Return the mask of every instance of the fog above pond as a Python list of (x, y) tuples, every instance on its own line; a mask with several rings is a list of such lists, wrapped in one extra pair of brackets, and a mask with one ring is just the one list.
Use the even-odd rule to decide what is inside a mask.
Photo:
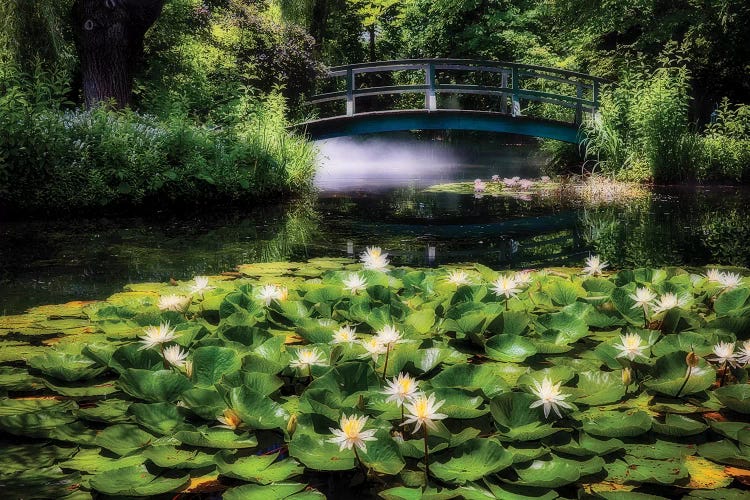
[(535, 147), (504, 144), (479, 138), (453, 138), (449, 141), (438, 135), (427, 138), (418, 138), (408, 135), (381, 136), (339, 137), (316, 142), (319, 152), (319, 166), (314, 185), (324, 192), (367, 191), (381, 191), (403, 186), (426, 187), (434, 184), (479, 178), (486, 179), (496, 174), (502, 177), (537, 177), (544, 160)]

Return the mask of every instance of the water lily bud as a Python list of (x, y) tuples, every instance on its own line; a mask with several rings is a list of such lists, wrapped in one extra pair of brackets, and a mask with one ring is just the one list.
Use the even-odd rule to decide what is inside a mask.
[(397, 443), (402, 444), (404, 443), (404, 439), (402, 433), (398, 431), (392, 431), (392, 437)]
[(293, 435), (296, 430), (297, 426), (297, 415), (292, 415), (289, 420), (287, 426), (287, 431), (290, 436)]
[(187, 362), (186, 360), (184, 367), (186, 375), (188, 378), (192, 378), (193, 370), (193, 362), (189, 360)]
[(692, 351), (686, 355), (686, 362), (689, 367), (695, 367), (698, 365), (699, 361), (700, 358)]
[(365, 409), (365, 404), (364, 400), (363, 395), (360, 394), (358, 398), (357, 408), (361, 411), (364, 411)]
[(623, 384), (627, 387), (628, 386), (632, 383), (632, 372), (630, 368), (626, 367), (622, 370), (622, 380)]

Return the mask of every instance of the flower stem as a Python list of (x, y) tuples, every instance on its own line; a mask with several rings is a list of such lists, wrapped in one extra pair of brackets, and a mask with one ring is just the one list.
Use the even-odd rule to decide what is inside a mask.
[(428, 429), (426, 425), (423, 426), (424, 442), (424, 447), (425, 469), (425, 485), (427, 485), (429, 478), (429, 462), (428, 439)]
[(169, 370), (170, 366), (164, 355), (164, 343), (160, 344), (161, 355), (163, 360), (163, 365), (165, 370)]
[(721, 387), (724, 385), (726, 374), (728, 370), (727, 362), (725, 361), (722, 365), (722, 374), (719, 387)]
[(309, 364), (308, 365), (308, 373), (309, 383), (311, 383), (313, 379), (311, 367), (313, 365)]
[(402, 426), (405, 425), (404, 410), (404, 404), (402, 401), (401, 406), (401, 424)]
[(508, 301), (509, 303), (509, 297), (506, 297), (505, 306), (505, 311), (508, 311), (509, 310), (509, 306)]
[(353, 449), (358, 465), (362, 470), (365, 475), (366, 478), (367, 476), (367, 470), (358, 454), (357, 448), (356, 444), (352, 449)]
[(643, 308), (644, 324), (644, 328), (647, 329), (648, 329), (649, 323), (648, 324), (647, 310), (645, 304)]
[(384, 365), (383, 370), (382, 380), (385, 381), (387, 372), (387, 368), (389, 357), (390, 349), (390, 345), (389, 343), (386, 347), (386, 356)]
[(677, 392), (675, 396), (675, 398), (679, 398), (680, 394), (685, 387), (691, 375), (692, 370), (692, 366), (688, 366), (688, 370), (685, 379), (683, 383)]

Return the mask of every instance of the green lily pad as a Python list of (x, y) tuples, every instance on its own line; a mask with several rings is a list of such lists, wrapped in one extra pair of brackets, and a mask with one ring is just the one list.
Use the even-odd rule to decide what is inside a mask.
[(517, 335), (500, 334), (488, 339), (485, 346), (487, 356), (495, 360), (505, 362), (513, 362), (520, 363), (537, 353), (537, 349), (534, 344), (525, 338)]
[(551, 488), (555, 488), (575, 482), (580, 478), (581, 472), (577, 462), (554, 457), (550, 460), (536, 460), (524, 467), (516, 467), (515, 470), (519, 478), (518, 484), (535, 487)]
[(704, 424), (686, 416), (669, 413), (664, 417), (664, 424), (654, 419), (652, 426), (652, 430), (656, 433), (669, 436), (680, 437), (690, 436), (698, 434), (706, 430), (708, 426)]
[(501, 444), (491, 439), (476, 438), (465, 442), (452, 450), (446, 462), (440, 459), (430, 464), (430, 471), (438, 478), (444, 481), (456, 484), (464, 484), (468, 481), (474, 481), (495, 473), (511, 465), (513, 460), (511, 454), (505, 450)]
[(583, 430), (587, 433), (597, 436), (610, 437), (632, 437), (637, 436), (649, 431), (652, 425), (652, 419), (646, 412), (640, 411), (629, 412), (621, 411), (608, 411), (599, 413), (588, 412), (583, 422)]
[(106, 428), (97, 434), (95, 441), (96, 445), (109, 450), (121, 456), (129, 454), (135, 451), (145, 448), (154, 442), (156, 437), (144, 431), (135, 425), (120, 424), (112, 426)]
[(499, 378), (493, 364), (473, 365), (475, 364), (460, 363), (444, 369), (430, 381), (433, 387), (438, 388), (460, 388), (471, 391), (481, 391), (486, 397), (491, 398), (495, 396), (509, 391), (511, 387), (501, 378)]
[(169, 403), (155, 403), (151, 404), (135, 403), (130, 406), (129, 411), (135, 418), (138, 423), (147, 429), (161, 435), (170, 435), (174, 429), (184, 422), (185, 418), (181, 413), (176, 405)]
[(307, 467), (314, 470), (326, 471), (347, 470), (353, 469), (356, 466), (354, 454), (351, 450), (340, 451), (338, 445), (328, 441), (333, 435), (325, 435), (309, 434), (297, 432), (294, 435), (289, 445), (289, 454), (301, 462)]
[(560, 430), (544, 422), (540, 408), (533, 408), (529, 406), (537, 400), (534, 396), (525, 393), (511, 392), (502, 394), (491, 401), (490, 408), (491, 413), (498, 427), (500, 439), (512, 441), (528, 441), (540, 439), (553, 434)]
[(750, 414), (750, 385), (746, 384), (736, 384), (726, 386), (716, 389), (713, 393), (725, 406), (739, 413)]
[(645, 382), (646, 387), (656, 392), (674, 397), (678, 395), (683, 396), (697, 393), (707, 389), (716, 381), (716, 372), (704, 359), (699, 359), (698, 365), (693, 367), (688, 378), (688, 366), (686, 362), (687, 352), (679, 351), (664, 355), (657, 360), (654, 369), (655, 375), (653, 379)]
[(170, 471), (157, 473), (152, 473), (144, 464), (106, 471), (92, 477), (90, 483), (92, 489), (108, 495), (121, 495), (145, 497), (176, 491), (185, 486), (189, 481), (189, 476)]
[(621, 372), (586, 371), (578, 374), (577, 395), (575, 402), (592, 406), (607, 404), (621, 400), (625, 394), (626, 389), (622, 381)]
[(236, 457), (228, 451), (217, 453), (215, 458), (220, 474), (225, 476), (261, 484), (269, 484), (283, 481), (291, 477), (301, 474), (305, 470), (294, 459), (288, 459), (277, 461), (279, 453), (267, 455)]
[(282, 484), (264, 485), (255, 485), (251, 484), (228, 489), (222, 495), (223, 500), (262, 500), (273, 499), (282, 500), (286, 499), (303, 500), (325, 500), (325, 496), (320, 492), (313, 490), (305, 490), (306, 484), (288, 483), (280, 483)]
[(240, 417), (243, 422), (249, 427), (253, 429), (264, 429), (285, 428), (290, 416), (281, 405), (265, 395), (252, 389), (244, 387), (231, 388), (228, 393), (228, 399), (230, 406)]
[(190, 381), (182, 374), (169, 370), (162, 370), (154, 371), (139, 369), (126, 369), (119, 379), (118, 384), (122, 390), (134, 397), (148, 401), (155, 402), (173, 402), (185, 391), (192, 388)]
[(194, 350), (192, 355), (194, 370), (193, 374), (196, 384), (200, 386), (212, 386), (221, 379), (223, 375), (232, 373), (240, 369), (241, 365), (241, 360), (236, 351), (230, 348), (214, 346), (209, 346), (205, 347), (200, 347)]
[(252, 448), (258, 446), (258, 441), (254, 436), (247, 433), (238, 433), (230, 429), (218, 428), (210, 428), (206, 426), (202, 426), (198, 428), (194, 428), (177, 430), (174, 434), (174, 438), (186, 445), (209, 448), (226, 449), (231, 449)]
[(59, 380), (70, 382), (93, 379), (106, 371), (108, 367), (102, 366), (85, 356), (78, 354), (72, 354), (51, 350), (41, 355), (35, 356), (28, 360), (28, 365), (44, 374)]
[(214, 455), (194, 450), (179, 449), (173, 446), (164, 445), (166, 446), (152, 446), (147, 448), (140, 453), (140, 456), (149, 460), (159, 467), (171, 469), (197, 469), (214, 466), (215, 462)]

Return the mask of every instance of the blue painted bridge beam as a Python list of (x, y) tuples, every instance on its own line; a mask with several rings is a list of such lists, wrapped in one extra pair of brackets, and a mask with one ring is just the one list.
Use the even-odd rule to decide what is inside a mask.
[(340, 116), (315, 120), (293, 125), (292, 129), (307, 136), (313, 140), (319, 140), (345, 136), (398, 131), (421, 130), (466, 130), (516, 134), (557, 140), (569, 143), (580, 143), (581, 135), (579, 126), (568, 123), (493, 112), (461, 110), (395, 110), (387, 111), (358, 113), (352, 116)]

